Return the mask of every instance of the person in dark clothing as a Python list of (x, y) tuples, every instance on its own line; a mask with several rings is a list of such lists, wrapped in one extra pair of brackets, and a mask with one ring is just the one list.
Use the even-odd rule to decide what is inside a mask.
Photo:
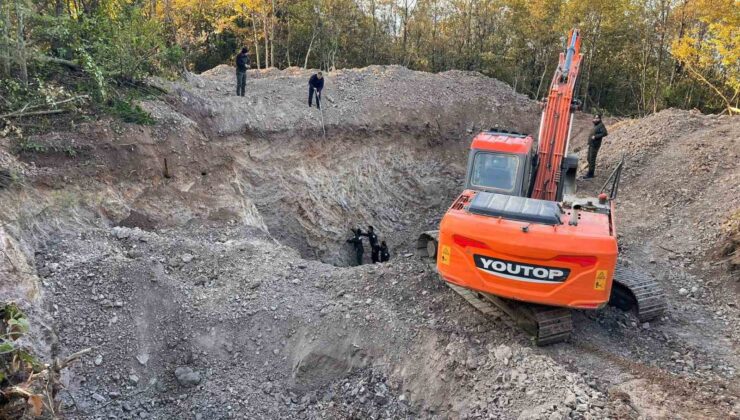
[(371, 258), (373, 263), (379, 263), (379, 258), (380, 248), (377, 235), (374, 232), (374, 226), (368, 226), (368, 233), (360, 233), (364, 236), (368, 237), (369, 242), (371, 247)]
[(364, 249), (361, 236), (362, 234), (361, 229), (352, 229), (353, 234), (354, 234), (352, 238), (348, 239), (347, 242), (352, 244), (354, 248), (356, 255), (356, 262), (358, 266), (362, 264)]
[(381, 241), (380, 250), (380, 261), (381, 263), (388, 262), (390, 258), (389, 250), (387, 245), (385, 241)]
[(602, 139), (608, 135), (607, 129), (606, 128), (602, 121), (601, 114), (595, 116), (592, 122), (594, 126), (590, 133), (588, 141), (588, 154), (587, 158), (588, 162), (588, 170), (587, 175), (583, 178), (593, 178), (594, 176), (597, 155), (602, 143)]
[(324, 86), (324, 80), (322, 72), (319, 72), (311, 76), (309, 80), (309, 92), (308, 103), (310, 108), (312, 105), (314, 92), (316, 96), (316, 104), (318, 109), (321, 109), (320, 103), (321, 93)]
[(248, 53), (248, 50), (245, 46), (241, 51), (236, 57), (236, 68), (237, 90), (237, 96), (245, 96), (245, 92), (247, 76), (247, 71), (250, 66), (250, 61)]

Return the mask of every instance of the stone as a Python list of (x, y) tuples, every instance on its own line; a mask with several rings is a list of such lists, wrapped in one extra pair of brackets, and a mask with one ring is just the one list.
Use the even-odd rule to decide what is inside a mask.
[(103, 403), (107, 401), (105, 397), (97, 393), (93, 393), (92, 396), (92, 398), (99, 402)]
[(576, 404), (576, 395), (572, 392), (568, 391), (564, 400), (564, 404), (569, 407), (574, 407)]
[(130, 237), (130, 232), (128, 229), (120, 227), (114, 227), (111, 232), (113, 236), (120, 240), (125, 239)]
[(507, 365), (513, 354), (512, 350), (509, 346), (503, 345), (499, 345), (494, 351), (494, 357), (499, 361)]
[(131, 383), (135, 385), (137, 385), (138, 384), (140, 379), (137, 375), (133, 374), (130, 374), (128, 378)]
[(141, 354), (136, 356), (137, 361), (142, 365), (145, 366), (147, 365), (149, 359), (149, 355), (147, 354)]
[(100, 354), (98, 354), (94, 360), (94, 362), (95, 366), (99, 366), (102, 364), (103, 360), (103, 356)]
[(199, 384), (201, 380), (200, 374), (189, 367), (178, 367), (174, 372), (177, 380), (180, 385), (185, 387), (189, 387), (194, 386)]
[(680, 294), (678, 295), (684, 296), (688, 294), (690, 292), (685, 288), (680, 288), (678, 292)]
[(194, 258), (195, 257), (191, 254), (187, 253), (185, 254), (183, 254), (181, 258), (184, 263), (188, 263), (192, 261)]

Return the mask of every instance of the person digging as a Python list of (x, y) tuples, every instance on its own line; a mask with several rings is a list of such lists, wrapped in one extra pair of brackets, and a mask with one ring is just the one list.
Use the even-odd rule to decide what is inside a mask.
[(361, 237), (362, 233), (361, 228), (353, 229), (352, 230), (354, 236), (346, 241), (352, 244), (355, 252), (356, 264), (357, 266), (362, 265), (364, 250), (363, 242)]
[(309, 107), (312, 107), (313, 98), (315, 94), (316, 100), (316, 105), (318, 109), (321, 109), (320, 101), (322, 92), (324, 86), (324, 82), (323, 73), (320, 71), (310, 77), (309, 82), (309, 92), (308, 103)]

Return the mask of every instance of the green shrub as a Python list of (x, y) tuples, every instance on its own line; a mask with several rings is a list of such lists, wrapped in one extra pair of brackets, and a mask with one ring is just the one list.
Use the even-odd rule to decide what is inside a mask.
[(148, 112), (144, 110), (137, 104), (133, 103), (133, 99), (125, 100), (114, 99), (109, 102), (110, 104), (107, 108), (108, 113), (121, 119), (125, 122), (146, 125), (153, 125), (155, 121)]

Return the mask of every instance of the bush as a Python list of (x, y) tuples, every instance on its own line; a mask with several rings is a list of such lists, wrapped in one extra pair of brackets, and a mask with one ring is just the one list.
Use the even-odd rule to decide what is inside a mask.
[[(89, 110), (103, 109), (105, 113), (121, 117), (124, 121), (150, 125), (153, 121), (147, 113), (124, 97), (141, 96), (145, 79), (151, 76), (172, 77), (180, 70), (184, 54), (180, 47), (169, 42), (162, 26), (156, 19), (150, 18), (142, 3), (123, 0), (101, 0), (95, 7), (87, 10), (74, 10), (59, 14), (27, 10), (27, 51), (29, 76), (28, 83), (19, 83), (17, 68), (11, 68), (10, 78), (0, 73), (0, 115), (22, 109), (29, 106), (37, 110), (57, 107), (56, 102), (78, 96), (90, 97)], [(66, 101), (64, 106), (69, 110), (80, 110), (81, 101)], [(10, 39), (1, 38), (0, 51), (11, 48)]]
[(107, 109), (109, 114), (120, 118), (125, 122), (146, 125), (153, 125), (155, 122), (151, 115), (144, 110), (138, 105), (134, 103), (132, 99), (124, 100), (115, 99), (111, 101), (109, 106)]

